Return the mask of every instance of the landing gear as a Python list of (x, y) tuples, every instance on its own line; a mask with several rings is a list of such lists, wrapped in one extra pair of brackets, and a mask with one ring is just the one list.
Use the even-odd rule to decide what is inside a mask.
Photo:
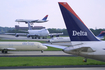
[(34, 35), (36, 36), (32, 36), (31, 35), (32, 39), (37, 39), (38, 36)]
[(44, 39), (44, 37), (41, 38)]
[(47, 39), (47, 36), (44, 38)]
[(47, 37), (42, 37), (42, 39), (47, 39)]
[(41, 50), (41, 53), (43, 53), (43, 50)]
[[(34, 39), (41, 39), (41, 37), (42, 36), (33, 35), (35, 36), (31, 36), (33, 40)], [(43, 39), (47, 39), (47, 36), (43, 37), (42, 38)]]
[(38, 39), (40, 39), (40, 36), (38, 36)]
[(36, 37), (32, 36), (32, 40), (33, 39)]
[(40, 36), (34, 35), (36, 36), (32, 36), (31, 35), (32, 39), (40, 39)]
[(37, 37), (36, 35), (34, 39), (37, 39)]
[(51, 35), (50, 38), (53, 38), (55, 36)]
[(8, 53), (8, 51), (6, 50), (2, 50), (2, 53)]
[(86, 58), (82, 60), (84, 61), (82, 62), (87, 62), (87, 58)]

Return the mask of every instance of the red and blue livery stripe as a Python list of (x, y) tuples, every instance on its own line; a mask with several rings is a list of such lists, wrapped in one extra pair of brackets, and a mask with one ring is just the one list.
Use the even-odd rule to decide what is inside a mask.
[(104, 37), (105, 35), (105, 31), (101, 31), (101, 33), (96, 37)]
[(47, 14), (42, 20), (46, 20), (48, 16)]
[(73, 10), (67, 3), (68, 2), (58, 2), (58, 3), (60, 7), (63, 18), (65, 22), (66, 27), (67, 27), (68, 34), (69, 34), (71, 42), (72, 41), (99, 41), (94, 35), (86, 26), (83, 22)]

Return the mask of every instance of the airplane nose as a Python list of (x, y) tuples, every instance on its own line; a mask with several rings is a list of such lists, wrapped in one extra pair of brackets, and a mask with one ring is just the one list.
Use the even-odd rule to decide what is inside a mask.
[(43, 45), (43, 49), (45, 50), (49, 47), (44, 46)]

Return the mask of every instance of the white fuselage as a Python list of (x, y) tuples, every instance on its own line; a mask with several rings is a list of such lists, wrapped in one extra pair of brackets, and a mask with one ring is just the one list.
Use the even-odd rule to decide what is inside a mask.
[[(61, 42), (70, 42), (70, 37), (54, 37), (49, 40), (50, 43)], [(100, 40), (103, 38), (97, 37), (96, 38)]]
[(70, 38), (68, 37), (54, 37), (49, 40), (50, 43), (59, 42), (70, 42)]
[(49, 35), (49, 31), (46, 29), (42, 29), (40, 30), (28, 30), (30, 37), (32, 35), (33, 36), (37, 35), (38, 36), (48, 36)]
[[(89, 42), (81, 42), (79, 46), (79, 42), (73, 42), (72, 41), (72, 45), (74, 43), (74, 44), (78, 43), (78, 44), (71, 47), (65, 48), (64, 51), (66, 53), (72, 54), (80, 56), (87, 58), (96, 59), (96, 60), (105, 61), (105, 41), (90, 41), (92, 42), (88, 41)], [(74, 50), (73, 52), (73, 49), (77, 48), (81, 48), (82, 47), (91, 47), (86, 50), (81, 49), (81, 50), (78, 51)]]
[(47, 20), (37, 20), (36, 24), (37, 23), (41, 23), (49, 21)]
[(24, 22), (29, 23), (27, 22), (32, 23), (41, 23), (49, 21), (47, 20), (32, 20), (22, 19), (18, 19), (14, 21), (19, 22)]
[(8, 48), (15, 48), (17, 50), (46, 50), (47, 48), (47, 47), (42, 45), (41, 43), (37, 42), (0, 42), (0, 50), (6, 49), (9, 50), (7, 49), (11, 50), (13, 50)]

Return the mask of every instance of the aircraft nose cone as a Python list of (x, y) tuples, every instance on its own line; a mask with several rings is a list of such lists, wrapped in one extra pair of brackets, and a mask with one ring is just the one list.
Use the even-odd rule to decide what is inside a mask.
[(43, 49), (45, 50), (49, 47), (44, 46), (43, 45)]

